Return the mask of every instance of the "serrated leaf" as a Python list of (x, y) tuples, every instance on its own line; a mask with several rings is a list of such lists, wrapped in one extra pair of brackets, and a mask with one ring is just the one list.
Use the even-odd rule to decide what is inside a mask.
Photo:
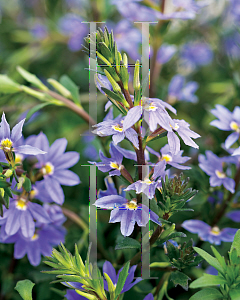
[(219, 276), (212, 275), (208, 274), (204, 274), (204, 276), (200, 277), (190, 284), (190, 288), (199, 288), (209, 286), (217, 285), (221, 284), (225, 284), (227, 283), (225, 279)]
[(49, 102), (45, 102), (47, 103), (42, 103), (35, 106), (28, 111), (26, 118), (26, 120), (29, 120), (32, 115), (39, 110), (45, 107), (46, 106), (53, 104)]
[(223, 268), (218, 261), (218, 260), (203, 250), (199, 248), (195, 247), (192, 248), (202, 257), (212, 266), (216, 269), (223, 274), (224, 274), (224, 272)]
[(80, 100), (79, 87), (66, 75), (62, 75), (60, 79), (60, 83), (68, 90), (69, 90), (72, 96), (73, 101), (77, 104), (80, 104)]
[(141, 244), (137, 241), (134, 239), (127, 237), (126, 236), (123, 240), (116, 244), (118, 245), (115, 246), (115, 250), (126, 249), (136, 249), (141, 248)]
[(115, 299), (113, 300), (116, 300), (120, 294), (122, 290), (128, 276), (128, 272), (130, 264), (130, 262), (128, 261), (123, 268), (119, 275), (119, 279), (118, 280), (115, 292)]
[(200, 300), (198, 299), (205, 300), (218, 300), (223, 299), (223, 295), (216, 289), (212, 288), (207, 288), (198, 292), (192, 296), (189, 300)]
[(17, 70), (24, 79), (29, 82), (33, 85), (42, 90), (47, 91), (48, 89), (37, 77), (36, 75), (32, 74), (21, 67), (19, 66), (18, 65)]
[(234, 240), (231, 246), (230, 253), (231, 253), (234, 248), (237, 250), (237, 255), (240, 256), (240, 230), (238, 230), (235, 235), (234, 238)]
[(23, 281), (18, 281), (16, 286), (15, 288), (23, 299), (26, 300), (32, 300), (32, 291), (34, 285), (36, 285), (29, 280), (21, 280)]
[(173, 272), (172, 271), (170, 278), (174, 284), (175, 286), (179, 285), (183, 287), (187, 292), (188, 288), (188, 280), (191, 280), (187, 275), (181, 272), (177, 271)]

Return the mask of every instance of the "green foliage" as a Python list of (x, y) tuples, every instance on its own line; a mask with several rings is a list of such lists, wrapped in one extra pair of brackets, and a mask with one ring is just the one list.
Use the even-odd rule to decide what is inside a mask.
[(188, 281), (191, 280), (187, 275), (181, 272), (177, 271), (171, 273), (170, 279), (174, 284), (175, 286), (179, 285), (183, 287), (187, 292), (188, 289)]
[(18, 281), (16, 286), (15, 288), (23, 299), (24, 300), (32, 300), (32, 290), (35, 284), (33, 283), (29, 280), (21, 280), (23, 281)]
[(119, 241), (115, 247), (115, 250), (126, 249), (136, 249), (141, 248), (141, 244), (136, 240), (129, 237), (125, 237), (120, 241)]
[[(213, 246), (211, 247), (214, 254), (216, 258), (213, 257), (203, 250), (196, 247), (193, 249), (200, 255), (211, 265), (216, 268), (219, 272), (217, 276), (206, 274), (199, 278), (194, 281), (190, 286), (192, 288), (197, 288), (209, 286), (220, 285), (220, 287), (221, 297), (213, 299), (228, 299), (235, 300), (239, 298), (240, 286), (240, 258), (238, 250), (239, 250), (239, 238), (240, 230), (238, 230), (234, 238), (229, 255), (229, 261), (225, 262), (225, 260)], [(193, 296), (191, 300), (197, 299), (197, 295), (200, 296), (200, 292), (204, 295), (207, 294), (206, 288)], [(206, 297), (202, 299), (211, 299)], [(235, 245), (237, 248), (236, 250)]]

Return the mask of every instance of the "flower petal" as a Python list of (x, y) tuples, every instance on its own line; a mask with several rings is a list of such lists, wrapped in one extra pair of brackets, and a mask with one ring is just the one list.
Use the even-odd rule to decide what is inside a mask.
[(48, 177), (48, 178), (43, 180), (45, 180), (45, 186), (47, 191), (51, 197), (54, 202), (58, 204), (62, 205), (64, 201), (64, 194), (62, 189), (58, 181), (52, 178)]
[(46, 152), (39, 149), (35, 147), (29, 146), (31, 145), (21, 145), (23, 146), (16, 147), (14, 148), (14, 152), (16, 152), (22, 154), (33, 155), (46, 154)]
[(3, 139), (7, 138), (10, 139), (10, 127), (7, 121), (6, 122), (5, 113), (3, 112), (1, 121), (0, 126), (0, 138)]
[(25, 121), (25, 119), (22, 120), (17, 124), (13, 127), (11, 134), (11, 139), (13, 142), (14, 143), (18, 141), (22, 136), (22, 128)]
[(78, 176), (78, 175), (73, 172), (69, 170), (59, 170), (55, 172), (54, 173), (54, 177), (61, 185), (72, 186), (77, 185), (81, 182)]

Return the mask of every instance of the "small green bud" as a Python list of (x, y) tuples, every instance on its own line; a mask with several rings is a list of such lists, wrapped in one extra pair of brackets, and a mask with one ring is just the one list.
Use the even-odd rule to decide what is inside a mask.
[(126, 53), (124, 53), (123, 56), (123, 62), (126, 68), (128, 68), (128, 59)]
[(139, 60), (137, 60), (135, 66), (134, 73), (133, 86), (135, 91), (138, 91), (140, 89), (140, 85), (139, 70)]
[(21, 67), (19, 66), (18, 65), (17, 70), (23, 78), (38, 88), (44, 91), (48, 91), (48, 88), (38, 79), (36, 75), (32, 74)]
[(8, 178), (12, 176), (13, 172), (11, 169), (9, 169), (5, 172), (4, 176)]
[(170, 227), (164, 231), (163, 232), (160, 236), (161, 239), (164, 239), (165, 238), (175, 230), (175, 224), (174, 223), (170, 226), (172, 227)]
[(12, 80), (6, 75), (1, 75), (0, 73), (0, 92), (6, 94), (10, 94), (15, 93), (21, 91), (21, 89), (20, 85)]
[(21, 87), (22, 91), (23, 91), (28, 94), (40, 100), (47, 100), (47, 96), (43, 93), (33, 90), (33, 89), (23, 85)]
[(121, 93), (121, 89), (120, 87), (110, 74), (105, 68), (104, 70), (105, 74), (107, 77), (112, 86), (114, 91), (120, 93)]
[(25, 180), (25, 178), (23, 177), (19, 177), (18, 179), (19, 183), (17, 184), (17, 188), (18, 190), (21, 189)]
[(0, 188), (0, 197), (2, 197), (3, 199), (5, 192), (3, 188), (2, 188)]
[(54, 79), (51, 79), (51, 78), (47, 80), (57, 91), (65, 97), (67, 98), (71, 98), (71, 92), (64, 87), (64, 86)]
[(84, 297), (90, 300), (97, 300), (99, 299), (95, 296), (88, 293), (86, 293), (76, 289), (75, 292)]

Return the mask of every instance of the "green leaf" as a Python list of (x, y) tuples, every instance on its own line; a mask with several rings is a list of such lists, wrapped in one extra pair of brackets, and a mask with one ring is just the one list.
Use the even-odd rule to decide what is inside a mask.
[(202, 257), (212, 266), (216, 269), (223, 274), (224, 274), (224, 272), (223, 268), (218, 261), (218, 260), (203, 250), (197, 247), (193, 247), (194, 250)]
[(36, 285), (29, 280), (21, 280), (23, 281), (18, 281), (16, 286), (15, 288), (23, 299), (26, 300), (32, 300), (32, 291), (34, 285)]
[(46, 106), (51, 105), (51, 103), (47, 102), (46, 103), (42, 103), (38, 105), (35, 106), (28, 111), (26, 118), (26, 120), (29, 120), (32, 115), (39, 110), (45, 107)]
[(212, 245), (211, 248), (215, 256), (223, 268), (225, 271), (227, 267), (224, 257), (220, 255), (220, 254)]
[(190, 288), (197, 288), (216, 285), (222, 284), (226, 284), (227, 283), (225, 279), (219, 276), (212, 275), (208, 274), (204, 274), (204, 276), (200, 277), (190, 284)]
[(231, 298), (231, 300), (239, 300), (240, 290), (240, 288), (238, 288), (236, 289), (231, 290), (230, 289), (229, 294)]
[(32, 188), (31, 186), (31, 182), (29, 178), (27, 177), (25, 177), (25, 180), (23, 184), (23, 188), (27, 191), (25, 192), (30, 192)]
[(69, 90), (72, 96), (73, 101), (77, 104), (79, 105), (80, 104), (80, 100), (79, 87), (66, 75), (62, 75), (60, 79), (60, 83), (68, 90)]
[(187, 275), (181, 272), (177, 271), (173, 272), (171, 274), (170, 280), (172, 280), (176, 288), (177, 284), (178, 285), (182, 286), (187, 292), (188, 288), (188, 280), (191, 280)]
[(234, 240), (231, 246), (230, 253), (232, 252), (235, 247), (237, 251), (237, 255), (240, 256), (240, 228), (236, 233), (234, 237)]
[(189, 300), (200, 300), (198, 299), (205, 300), (218, 300), (223, 299), (223, 295), (216, 289), (212, 288), (206, 288), (194, 294)]
[(37, 75), (32, 74), (21, 67), (19, 66), (18, 65), (17, 70), (24, 79), (29, 82), (33, 85), (40, 89), (44, 91), (46, 91), (49, 89), (35, 76)]
[(171, 263), (167, 262), (155, 262), (150, 264), (150, 269), (151, 267), (154, 268), (152, 267), (159, 268), (164, 268), (172, 266), (171, 265)]
[(0, 180), (0, 188), (6, 188), (10, 186), (12, 185), (8, 182), (4, 180)]
[(4, 75), (0, 74), (0, 93), (7, 94), (17, 93), (17, 92), (21, 91), (21, 86), (19, 84), (15, 82), (6, 75)]
[(116, 246), (115, 245), (115, 250), (126, 249), (130, 249), (128, 248), (132, 249), (141, 248), (141, 244), (137, 241), (134, 239), (127, 237), (125, 237), (122, 241), (118, 242)]
[(118, 280), (115, 292), (115, 299), (113, 300), (116, 300), (120, 294), (122, 290), (128, 275), (129, 265), (130, 267), (130, 262), (128, 261), (123, 268), (119, 275), (119, 279)]

